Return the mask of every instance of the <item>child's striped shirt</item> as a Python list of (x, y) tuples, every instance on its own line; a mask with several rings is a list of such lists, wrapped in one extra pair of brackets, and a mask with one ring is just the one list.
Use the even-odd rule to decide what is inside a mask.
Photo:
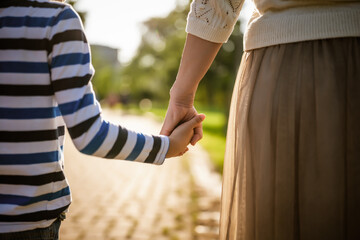
[(0, 232), (16, 232), (49, 226), (70, 204), (71, 200), (69, 187), (63, 172), (63, 141), (66, 126), (75, 145), (82, 153), (107, 158), (112, 158), (157, 164), (162, 164), (169, 146), (168, 137), (147, 135), (131, 131), (106, 121), (101, 115), (101, 109), (95, 97), (90, 81), (94, 73), (91, 63), (90, 52), (81, 21), (76, 13), (69, 5), (47, 0), (2, 0), (0, 4)]

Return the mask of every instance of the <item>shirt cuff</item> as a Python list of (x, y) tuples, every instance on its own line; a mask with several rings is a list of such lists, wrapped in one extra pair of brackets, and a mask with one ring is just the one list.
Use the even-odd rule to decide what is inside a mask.
[(212, 26), (205, 22), (197, 18), (192, 17), (188, 17), (187, 25), (186, 28), (186, 32), (206, 40), (217, 43), (226, 43), (228, 40), (233, 30), (233, 26), (232, 28), (213, 28)]
[(162, 165), (164, 163), (166, 156), (167, 153), (169, 149), (170, 141), (168, 136), (160, 135), (161, 141), (161, 146), (159, 151), (154, 162), (155, 165)]

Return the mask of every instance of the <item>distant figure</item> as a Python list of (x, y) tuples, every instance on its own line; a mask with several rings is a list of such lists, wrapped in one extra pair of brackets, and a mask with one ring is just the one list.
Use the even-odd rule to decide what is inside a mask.
[[(244, 36), (244, 53), (234, 89), (229, 119), (226, 154), (224, 164), (220, 235), (221, 240), (243, 239), (248, 240), (320, 240), (360, 239), (360, 26), (360, 0), (254, 0), (255, 8)], [(223, 42), (227, 41), (238, 18), (244, 0), (193, 0), (188, 18), (187, 29), (188, 35), (176, 80), (171, 90), (168, 111), (161, 133), (168, 135), (179, 122), (190, 119), (197, 114), (193, 104), (197, 87), (211, 64)], [(191, 142), (195, 143), (203, 135), (200, 126)]]
[[(58, 239), (60, 221), (69, 207), (71, 200), (69, 187), (63, 171), (64, 167), (63, 148), (65, 124), (77, 149), (82, 153), (107, 158), (113, 158), (161, 165), (166, 157), (174, 157), (184, 153), (196, 127), (200, 125), (205, 116), (198, 115), (176, 128), (170, 136), (153, 136), (134, 132), (106, 121), (101, 115), (101, 109), (95, 97), (90, 80), (94, 73), (90, 58), (90, 52), (81, 21), (75, 11), (68, 4), (44, 0), (2, 0), (0, 4), (0, 239), (32, 240), (36, 239), (53, 240)], [(78, 169), (80, 174), (83, 169)]]

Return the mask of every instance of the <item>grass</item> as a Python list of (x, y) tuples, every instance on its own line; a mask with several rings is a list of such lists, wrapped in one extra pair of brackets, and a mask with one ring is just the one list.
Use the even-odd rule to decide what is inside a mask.
[[(226, 141), (225, 134), (225, 128), (227, 119), (222, 111), (217, 109), (202, 107), (197, 108), (198, 113), (203, 113), (207, 116), (203, 124), (203, 139), (199, 142), (205, 149), (209, 154), (212, 161), (216, 169), (220, 173), (222, 173), (225, 148)], [(133, 114), (140, 114), (151, 113), (159, 119), (159, 121), (163, 121), (165, 117), (166, 113), (166, 107), (159, 106), (155, 106), (150, 109), (146, 111), (140, 109), (137, 105), (132, 105), (134, 106), (129, 107), (127, 111)]]
[(203, 113), (207, 116), (203, 124), (203, 138), (200, 143), (208, 152), (212, 161), (214, 164), (218, 172), (222, 173), (226, 142), (225, 131), (226, 122), (227, 120), (225, 116), (221, 111), (217, 110), (205, 109), (207, 108), (201, 109), (201, 107), (198, 111)]

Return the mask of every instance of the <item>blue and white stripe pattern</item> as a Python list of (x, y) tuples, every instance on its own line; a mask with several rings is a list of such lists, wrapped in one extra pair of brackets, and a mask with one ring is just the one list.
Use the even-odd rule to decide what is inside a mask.
[(106, 158), (112, 158), (157, 164), (162, 164), (169, 146), (169, 139), (164, 136), (152, 136), (134, 132), (108, 122), (102, 118), (99, 104), (95, 97), (90, 80), (94, 73), (91, 63), (90, 51), (79, 17), (69, 5), (47, 0), (1, 0), (0, 5), (0, 232), (16, 232), (49, 226), (60, 214), (67, 209), (71, 201), (70, 190), (63, 171), (63, 143), (66, 125), (76, 147), (83, 153)]

